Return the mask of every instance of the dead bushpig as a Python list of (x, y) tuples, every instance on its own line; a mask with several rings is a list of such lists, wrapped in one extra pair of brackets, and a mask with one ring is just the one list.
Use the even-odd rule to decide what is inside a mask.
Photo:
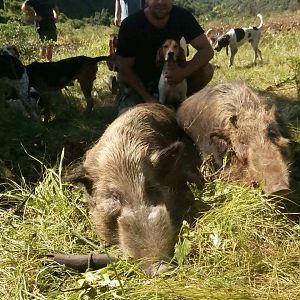
[[(216, 168), (223, 168), (221, 174), (226, 179), (239, 181), (251, 186), (261, 186), (265, 193), (270, 194), (286, 191), (290, 189), (289, 176), (289, 168), (291, 156), (289, 139), (284, 136), (285, 127), (278, 117), (275, 107), (269, 105), (251, 88), (244, 81), (233, 81), (206, 88), (195, 94), (185, 101), (179, 109), (177, 115), (177, 120), (197, 145), (205, 161), (210, 155)], [(223, 165), (225, 156), (227, 160), (226, 166)]]

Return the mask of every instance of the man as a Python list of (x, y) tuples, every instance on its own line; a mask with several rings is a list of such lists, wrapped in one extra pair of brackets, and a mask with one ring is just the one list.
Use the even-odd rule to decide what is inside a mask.
[(43, 43), (41, 50), (41, 57), (48, 60), (48, 61), (52, 61), (53, 45), (51, 41), (57, 41), (57, 32), (55, 23), (58, 17), (59, 12), (58, 7), (54, 1), (50, 0), (26, 0), (21, 7), (22, 11), (29, 15), (34, 14), (35, 24), (40, 38)]
[(187, 42), (193, 46), (197, 51), (193, 57), (184, 68), (178, 67), (167, 73), (165, 77), (169, 84), (176, 85), (186, 77), (188, 85), (188, 96), (203, 88), (211, 79), (213, 75), (213, 69), (209, 62), (213, 57), (213, 50), (201, 27), (196, 20), (189, 12), (184, 9), (173, 5), (173, 0), (147, 0), (145, 9), (126, 18), (122, 23), (119, 31), (117, 53), (119, 56), (119, 75), (124, 84), (119, 96), (119, 114), (123, 113), (127, 109), (139, 103), (146, 102), (158, 102), (157, 97), (158, 83), (162, 69), (157, 68), (155, 60), (157, 50), (163, 43), (167, 39), (175, 39), (179, 41), (183, 35)]
[(121, 22), (127, 17), (132, 14), (138, 11), (144, 7), (144, 0), (115, 0), (115, 8), (114, 25), (116, 26), (120, 26)]

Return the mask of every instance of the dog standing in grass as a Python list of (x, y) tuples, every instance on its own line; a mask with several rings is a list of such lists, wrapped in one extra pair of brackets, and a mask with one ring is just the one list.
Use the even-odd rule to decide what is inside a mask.
[(234, 59), (239, 47), (248, 41), (251, 45), (254, 51), (254, 56), (253, 63), (255, 66), (258, 56), (262, 60), (262, 55), (260, 50), (258, 47), (261, 36), (261, 29), (263, 25), (263, 18), (261, 14), (256, 15), (260, 19), (260, 23), (258, 27), (237, 28), (233, 28), (218, 38), (214, 47), (214, 50), (218, 52), (223, 48), (226, 48), (226, 52), (228, 56), (228, 46), (230, 51), (229, 54), (229, 67), (233, 65)]
[(30, 116), (34, 120), (38, 120), (36, 109), (36, 102), (31, 98), (29, 86), (29, 78), (27, 73), (26, 68), (19, 59), (19, 53), (16, 47), (12, 45), (7, 45), (0, 48), (0, 75), (1, 85), (6, 88), (10, 88), (12, 92), (18, 99), (8, 99), (6, 102), (13, 110), (22, 112), (25, 115)]

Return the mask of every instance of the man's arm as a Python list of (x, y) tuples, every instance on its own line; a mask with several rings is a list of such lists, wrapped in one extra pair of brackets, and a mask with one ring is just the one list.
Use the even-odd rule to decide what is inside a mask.
[(57, 5), (56, 4), (53, 10), (53, 15), (55, 20), (57, 20), (59, 15), (59, 9)]
[(144, 85), (136, 73), (133, 69), (135, 58), (120, 57), (119, 55), (118, 61), (119, 65), (119, 69), (120, 79), (132, 88), (140, 95), (142, 100), (146, 102), (157, 102), (157, 99), (156, 99), (151, 95), (146, 90)]
[(27, 0), (23, 2), (21, 7), (21, 11), (27, 15), (32, 21), (36, 19), (36, 17), (34, 9), (28, 4), (28, 0)]
[(115, 26), (120, 26), (121, 16), (121, 9), (120, 0), (116, 0), (115, 3), (115, 8), (114, 23)]
[(189, 42), (197, 51), (191, 60), (187, 62), (187, 65), (183, 68), (178, 67), (174, 69), (166, 74), (166, 78), (169, 84), (174, 85), (178, 84), (184, 79), (188, 77), (193, 73), (202, 67), (208, 64), (211, 59), (213, 58), (214, 54), (213, 50), (205, 34), (201, 34)]
[(213, 58), (214, 54), (214, 52), (211, 45), (208, 40), (205, 34), (202, 34), (191, 41), (190, 42), (190, 43), (197, 51), (192, 59), (193, 60), (190, 60), (185, 68), (185, 73), (187, 77), (200, 68), (208, 64), (211, 59)]
[(29, 1), (24, 1), (22, 4), (21, 8), (22, 12), (26, 13), (24, 14), (32, 15), (34, 13), (32, 8), (26, 3)]

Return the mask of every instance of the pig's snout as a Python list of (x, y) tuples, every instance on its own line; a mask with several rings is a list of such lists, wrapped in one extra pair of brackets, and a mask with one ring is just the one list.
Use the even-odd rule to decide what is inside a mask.
[(169, 271), (173, 269), (173, 267), (168, 263), (164, 261), (156, 261), (148, 262), (149, 261), (141, 263), (140, 267), (142, 268), (149, 277), (154, 277), (158, 275)]
[(157, 261), (162, 260), (169, 259), (172, 255), (174, 248), (176, 234), (168, 211), (165, 205), (160, 205), (156, 206), (141, 206), (137, 208), (123, 208), (121, 215), (118, 219), (119, 235), (119, 240), (121, 248), (130, 256), (137, 258), (144, 258), (146, 257)]
[(272, 196), (284, 196), (288, 195), (291, 191), (288, 184), (283, 183), (279, 183), (271, 186), (265, 186), (263, 189), (266, 194)]

